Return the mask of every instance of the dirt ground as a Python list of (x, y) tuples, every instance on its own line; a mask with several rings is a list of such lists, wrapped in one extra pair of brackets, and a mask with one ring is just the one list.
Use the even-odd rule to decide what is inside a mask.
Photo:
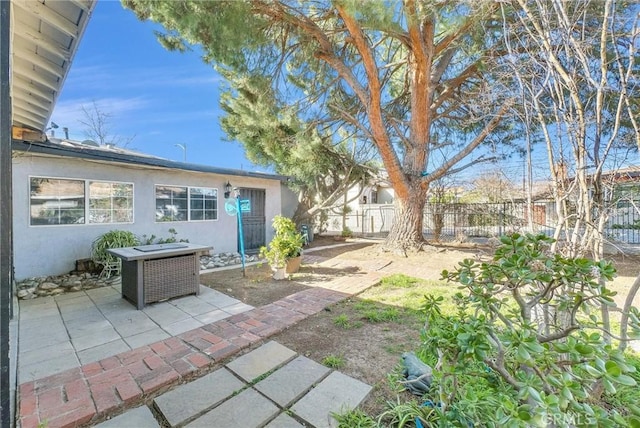
[[(409, 393), (395, 390), (388, 376), (399, 368), (401, 353), (418, 349), (420, 341), (421, 319), (415, 315), (400, 314), (398, 318), (391, 321), (371, 322), (363, 318), (362, 301), (367, 299), (368, 290), (359, 295), (337, 304), (318, 314), (300, 322), (272, 338), (282, 344), (318, 362), (322, 362), (326, 357), (337, 357), (341, 362), (338, 370), (373, 386), (373, 390), (361, 408), (371, 415), (376, 415), (384, 411), (387, 401), (396, 401), (398, 394), (403, 401), (412, 398)], [(489, 248), (470, 244), (459, 246), (435, 246), (427, 251), (405, 257), (380, 252), (375, 242), (353, 244), (310, 252), (306, 252), (300, 272), (292, 276), (290, 280), (278, 281), (271, 279), (271, 271), (267, 265), (248, 267), (244, 278), (240, 269), (223, 271), (201, 275), (201, 279), (204, 284), (253, 306), (262, 306), (306, 288), (319, 285), (330, 276), (351, 274), (372, 265), (386, 274), (402, 273), (409, 276), (431, 280), (439, 280), (442, 270), (452, 268), (463, 258), (489, 257), (493, 251)], [(614, 286), (620, 288), (620, 301), (640, 270), (640, 256), (617, 256), (614, 261), (619, 273)], [(334, 260), (341, 259), (354, 262), (339, 270), (329, 269), (313, 262), (318, 260), (317, 256)], [(339, 244), (330, 237), (316, 237), (310, 247), (319, 247)], [(345, 323), (337, 323), (340, 319), (349, 321)]]

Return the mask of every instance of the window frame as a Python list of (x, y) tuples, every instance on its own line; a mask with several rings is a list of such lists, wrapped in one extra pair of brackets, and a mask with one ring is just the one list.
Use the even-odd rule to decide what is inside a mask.
[[(154, 214), (155, 220), (154, 218), (155, 223), (183, 223), (189, 221), (189, 186), (182, 185), (168, 184), (154, 184)], [(186, 192), (186, 220), (174, 220), (160, 221), (157, 217), (156, 212), (157, 214), (157, 202), (158, 198), (157, 187), (176, 187), (185, 188)]]
[[(220, 207), (219, 206), (219, 191), (218, 187), (209, 187), (205, 185), (195, 185), (191, 186), (187, 185), (177, 184), (156, 183), (154, 186), (154, 215), (155, 213), (155, 208), (157, 204), (157, 187), (176, 187), (185, 188), (187, 193), (187, 206), (186, 208), (187, 216), (186, 220), (177, 220), (159, 221), (156, 215), (155, 217), (155, 223), (180, 223), (203, 222), (213, 222), (219, 220)], [(200, 189), (213, 190), (215, 193), (215, 203), (216, 201), (215, 215), (215, 219), (191, 219), (191, 189)], [(205, 208), (201, 209), (204, 213)], [(207, 200), (204, 198), (203, 203)]]
[[(86, 184), (84, 179), (67, 177), (45, 176), (33, 175), (29, 175), (27, 180), (28, 192), (29, 197), (27, 207), (29, 226), (38, 228), (45, 227), (75, 226), (87, 226), (86, 209), (87, 198), (86, 200), (87, 193)], [(33, 179), (40, 179), (61, 180), (81, 182), (83, 183), (82, 190), (83, 188), (83, 200), (84, 204), (83, 208), (83, 222), (81, 223), (73, 222), (75, 223), (39, 224), (34, 224), (32, 214), (32, 202), (31, 187)]]
[[(200, 222), (217, 221), (219, 217), (219, 208), (218, 189), (214, 187), (194, 186), (190, 186), (188, 189), (188, 222)], [(215, 195), (215, 209), (206, 209), (206, 203), (207, 199), (203, 196), (201, 200), (203, 204), (202, 209), (197, 210), (202, 212), (204, 217), (207, 211), (211, 211), (215, 213), (215, 218), (209, 219), (205, 218), (199, 219), (192, 219), (192, 210), (194, 209), (191, 204), (192, 200), (191, 197), (192, 193), (192, 189), (197, 189), (210, 190), (214, 191)]]
[[(121, 222), (109, 222), (105, 223), (91, 222), (90, 218), (88, 215), (89, 222), (85, 224), (94, 225), (121, 224), (131, 224), (135, 223), (135, 184), (132, 182), (117, 181), (109, 180), (100, 180), (86, 179), (86, 195), (87, 201), (85, 205), (87, 208), (87, 215), (91, 209), (90, 205), (91, 199), (90, 189), (92, 183), (107, 183), (112, 185), (116, 184), (127, 185), (131, 185), (131, 221)], [(110, 198), (112, 199), (115, 197), (111, 194)]]
[[(27, 185), (29, 198), (27, 203), (28, 221), (28, 227), (37, 227), (35, 228), (50, 227), (71, 226), (73, 227), (110, 225), (121, 224), (135, 224), (135, 183), (123, 181), (97, 179), (47, 175), (28, 175)], [(34, 178), (58, 180), (79, 181), (83, 183), (84, 197), (84, 223), (53, 224), (33, 224), (31, 213), (31, 182)], [(132, 201), (131, 208), (132, 214), (130, 222), (93, 223), (89, 221), (90, 185), (91, 182), (97, 182), (117, 184), (126, 184), (132, 186)]]

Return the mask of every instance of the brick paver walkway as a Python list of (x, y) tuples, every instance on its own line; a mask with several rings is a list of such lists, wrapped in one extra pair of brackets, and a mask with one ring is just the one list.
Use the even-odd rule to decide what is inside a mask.
[(341, 277), (325, 283), (322, 288), (311, 288), (294, 294), (273, 303), (224, 319), (167, 339), (48, 377), (24, 383), (19, 386), (19, 423), (22, 428), (34, 428), (43, 422), (49, 428), (78, 426), (101, 420), (109, 415), (141, 403), (147, 398), (180, 383), (197, 378), (209, 371), (210, 367), (231, 356), (241, 350), (279, 332), (301, 320), (322, 310), (328, 306), (360, 292), (378, 282), (383, 274), (373, 272), (359, 272), (358, 274)]

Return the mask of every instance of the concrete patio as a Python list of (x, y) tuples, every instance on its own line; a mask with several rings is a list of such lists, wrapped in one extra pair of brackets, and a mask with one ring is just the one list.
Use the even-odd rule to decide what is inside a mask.
[[(120, 422), (108, 421), (122, 427), (170, 425), (170, 415), (156, 412), (159, 404), (154, 404), (154, 420), (148, 420), (150, 400), (181, 384), (194, 385), (217, 370), (232, 371), (243, 383), (228, 394), (198, 409), (188, 418), (195, 426), (207, 426), (208, 413), (233, 419), (238, 417), (233, 411), (239, 403), (250, 407), (256, 393), (270, 402), (268, 415), (260, 413), (254, 425), (241, 422), (234, 426), (271, 426), (327, 426), (331, 419), (327, 412), (338, 411), (342, 405), (351, 403), (353, 408), (366, 396), (367, 386), (336, 372), (320, 376), (311, 385), (302, 380), (295, 386), (300, 403), (295, 417), (305, 425), (289, 424), (290, 403), (280, 405), (272, 393), (259, 390), (231, 358), (246, 348), (263, 344), (266, 339), (335, 303), (360, 292), (378, 282), (384, 274), (373, 264), (363, 271), (338, 277), (256, 309), (202, 285), (199, 294), (150, 305), (139, 311), (121, 296), (118, 283), (108, 287), (21, 302), (19, 318), (18, 399), (18, 425), (23, 428), (34, 428), (46, 422), (47, 428), (89, 426), (121, 415)], [(291, 350), (284, 350), (287, 356), (255, 376), (282, 374), (296, 376), (296, 370), (316, 365), (311, 361), (297, 362)], [(320, 416), (304, 413), (314, 407), (303, 404), (320, 399), (317, 394), (325, 395), (326, 406)], [(335, 389), (345, 381), (363, 394), (357, 397), (335, 395)], [(319, 256), (305, 255), (305, 262), (335, 267), (350, 262), (327, 260)], [(269, 361), (269, 353), (259, 346), (252, 361)], [(195, 396), (208, 391), (193, 386)], [(307, 417), (327, 422), (312, 422)], [(313, 397), (305, 401), (303, 395)]]
[(121, 297), (120, 286), (119, 281), (111, 286), (20, 302), (18, 373), (18, 384), (23, 383), (96, 361), (165, 339), (225, 318), (254, 308), (208, 287), (200, 286), (200, 294), (148, 305), (142, 310), (137, 310), (134, 305)]

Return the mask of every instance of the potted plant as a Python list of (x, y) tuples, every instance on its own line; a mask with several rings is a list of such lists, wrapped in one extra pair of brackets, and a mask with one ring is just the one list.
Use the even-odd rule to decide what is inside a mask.
[(278, 215), (273, 220), (272, 224), (275, 230), (275, 235), (267, 247), (263, 246), (260, 250), (260, 257), (265, 259), (274, 271), (274, 279), (284, 279), (286, 274), (295, 273), (299, 268), (301, 262), (302, 250), (304, 239), (302, 234), (298, 232), (295, 224), (291, 219)]

